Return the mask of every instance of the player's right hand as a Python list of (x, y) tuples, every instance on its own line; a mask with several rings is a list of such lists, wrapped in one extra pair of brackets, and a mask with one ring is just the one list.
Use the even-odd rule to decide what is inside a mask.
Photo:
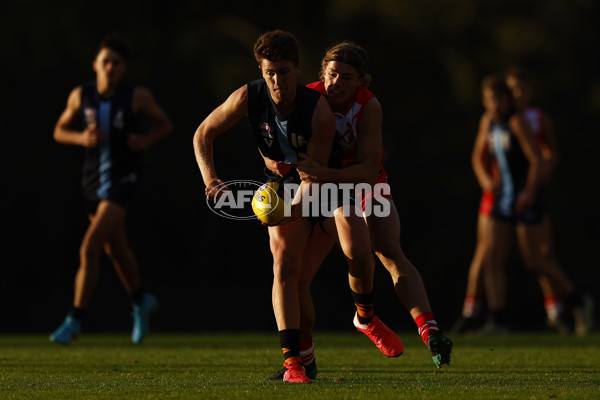
[(282, 177), (286, 175), (291, 171), (292, 165), (289, 163), (278, 161), (273, 160), (263, 155), (264, 162), (266, 167), (271, 171)]
[(217, 199), (226, 194), (230, 190), (222, 180), (218, 179), (212, 179), (206, 187), (205, 192), (206, 196), (210, 199)]
[(104, 135), (104, 131), (98, 127), (96, 123), (89, 125), (82, 133), (83, 146), (89, 148), (97, 147), (103, 142), (105, 137)]

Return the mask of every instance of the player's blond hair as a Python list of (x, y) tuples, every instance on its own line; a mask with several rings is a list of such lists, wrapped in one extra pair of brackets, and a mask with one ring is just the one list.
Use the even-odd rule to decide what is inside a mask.
[(364, 81), (363, 88), (368, 87), (371, 81), (371, 76), (368, 72), (369, 64), (368, 54), (364, 48), (350, 41), (344, 41), (334, 45), (327, 50), (325, 55), (322, 60), (322, 65), (320, 73), (320, 79), (324, 80), (324, 72), (329, 62), (334, 61), (341, 62), (353, 66), (357, 71), (359, 75)]

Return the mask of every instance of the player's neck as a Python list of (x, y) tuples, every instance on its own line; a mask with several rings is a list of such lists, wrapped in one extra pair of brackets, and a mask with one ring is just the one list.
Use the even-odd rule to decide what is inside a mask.
[(274, 100), (275, 106), (276, 104), (277, 109), (281, 115), (288, 115), (292, 113), (294, 109), (295, 105), (294, 103), (295, 97), (294, 98), (290, 100), (291, 99), (280, 100), (278, 101)]
[(114, 93), (117, 85), (109, 83), (109, 82), (101, 80), (97, 80), (97, 88), (98, 92), (101, 96), (106, 98), (111, 97)]

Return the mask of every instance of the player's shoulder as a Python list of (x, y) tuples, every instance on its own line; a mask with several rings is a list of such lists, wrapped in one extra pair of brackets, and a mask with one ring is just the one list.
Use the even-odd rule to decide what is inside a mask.
[(509, 116), (508, 120), (508, 124), (509, 128), (514, 132), (512, 133), (519, 133), (527, 129), (524, 128), (528, 127), (526, 117), (521, 113), (516, 112)]
[(70, 91), (67, 102), (69, 108), (74, 109), (72, 110), (79, 109), (81, 106), (82, 100), (82, 96), (84, 85), (78, 85)]
[(356, 94), (356, 101), (360, 103), (365, 104), (371, 100), (371, 99), (376, 98), (375, 94), (368, 89), (367, 88), (359, 87)]

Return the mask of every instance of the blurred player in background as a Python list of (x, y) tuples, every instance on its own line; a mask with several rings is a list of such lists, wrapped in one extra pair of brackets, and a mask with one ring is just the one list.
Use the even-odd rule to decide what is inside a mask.
[[(216, 172), (213, 155), (213, 140), (227, 131), (243, 117), (248, 117), (257, 144), (262, 155), (285, 165), (280, 176), (264, 168), (268, 180), (283, 183), (301, 183), (292, 204), (292, 216), (283, 223), (268, 228), (272, 255), (274, 260), (273, 268), (274, 278), (272, 291), (273, 307), (284, 358), (284, 371), (280, 379), (294, 383), (311, 383), (300, 357), (300, 306), (298, 286), (306, 244), (313, 230), (315, 221), (300, 215), (302, 197), (311, 186), (310, 182), (301, 182), (296, 169), (299, 153), (305, 153), (321, 164), (328, 164), (336, 127), (334, 117), (325, 98), (317, 92), (297, 83), (301, 68), (297, 39), (292, 34), (277, 30), (264, 33), (255, 41), (254, 54), (262, 74), (262, 79), (251, 82), (232, 93), (226, 101), (212, 112), (201, 124), (194, 135), (194, 146), (196, 157), (206, 188), (206, 196), (214, 198), (225, 185)], [(367, 227), (361, 217), (351, 213), (347, 216), (337, 210), (332, 218), (317, 218), (330, 235), (339, 237), (340, 245), (349, 264), (349, 280), (357, 308), (356, 318), (371, 328), (370, 337), (382, 351), (394, 356), (402, 354), (402, 344), (399, 338), (375, 317), (372, 300), (374, 260), (370, 250)]]
[[(85, 147), (82, 187), (90, 222), (80, 247), (80, 264), (75, 280), (73, 303), (63, 323), (49, 336), (52, 341), (66, 345), (79, 335), (81, 323), (99, 277), (101, 253), (103, 249), (109, 257), (132, 302), (133, 327), (131, 340), (135, 344), (141, 343), (148, 332), (148, 316), (158, 305), (155, 296), (144, 291), (141, 282), (137, 263), (129, 245), (125, 228), (125, 218), (137, 192), (141, 163), (140, 152), (167, 136), (172, 130), (172, 125), (166, 113), (157, 105), (151, 92), (145, 88), (122, 83), (131, 49), (124, 40), (115, 34), (109, 34), (101, 41), (93, 63), (96, 79), (73, 89), (68, 97), (67, 106), (60, 116), (54, 130), (54, 138), (59, 143)], [(150, 123), (150, 130), (144, 134), (140, 132), (140, 118)]]
[[(337, 123), (336, 143), (343, 149), (342, 168), (329, 168), (308, 155), (301, 155), (298, 170), (303, 182), (329, 182), (383, 184), (387, 185), (387, 174), (382, 164), (382, 110), (379, 101), (367, 88), (371, 79), (368, 69), (368, 54), (362, 47), (350, 42), (341, 42), (328, 49), (322, 61), (321, 80), (307, 86), (325, 95), (334, 113)], [(413, 317), (423, 341), (429, 348), (436, 366), (450, 363), (450, 355), (453, 345), (449, 338), (442, 334), (433, 315), (421, 276), (404, 254), (400, 245), (400, 220), (388, 187), (386, 198), (390, 205), (390, 213), (386, 216), (376, 216), (370, 213), (365, 218), (369, 231), (371, 247), (391, 275), (397, 295)], [(301, 353), (304, 364), (316, 373), (316, 366), (312, 333), (315, 321), (315, 313), (310, 294), (310, 285), (326, 255), (333, 246), (334, 238), (327, 235), (317, 226), (306, 248), (303, 268), (300, 282), (301, 324)], [(372, 193), (356, 193), (356, 203), (361, 205), (362, 209), (382, 206), (381, 202)], [(266, 159), (267, 166), (276, 173), (283, 167), (281, 163)], [(362, 325), (355, 319), (355, 327), (363, 333), (368, 325)], [(283, 371), (279, 371), (272, 379), (279, 378)]]
[[(581, 335), (590, 331), (593, 302), (590, 296), (581, 294), (575, 290), (571, 281), (559, 268), (553, 246), (550, 222), (546, 207), (546, 194), (544, 188), (549, 182), (557, 160), (558, 153), (551, 119), (538, 108), (533, 107), (529, 104), (532, 97), (532, 80), (526, 69), (516, 66), (509, 69), (506, 75), (506, 82), (512, 93), (512, 101), (517, 111), (521, 113), (534, 135), (534, 144), (540, 149), (540, 187), (536, 193), (538, 208), (538, 212), (542, 214), (541, 222), (529, 228), (528, 240), (522, 237), (520, 246), (527, 268), (537, 273), (539, 282), (543, 292), (548, 325), (562, 333), (574, 332)], [(494, 194), (492, 190), (483, 193), (479, 210), (476, 248), (469, 271), (466, 296), (463, 305), (462, 315), (453, 326), (452, 331), (459, 333), (475, 329), (481, 312), (483, 292), (483, 267), (486, 250), (489, 240), (487, 226), (494, 203)], [(504, 312), (498, 312), (491, 316), (481, 332), (503, 332), (509, 330)], [(495, 160), (489, 160), (489, 154), (485, 150), (473, 158), (474, 165), (485, 165), (491, 175), (497, 177), (496, 182), (500, 181), (498, 166)], [(486, 110), (480, 121), (480, 129), (487, 129), (490, 123), (490, 115)], [(488, 284), (506, 286), (505, 279), (491, 280)]]
[[(520, 66), (511, 66), (505, 74), (506, 83), (512, 93), (515, 107), (524, 117), (533, 131), (535, 142), (540, 148), (542, 158), (539, 195), (544, 204), (542, 220), (536, 232), (536, 240), (530, 244), (538, 247), (538, 251), (547, 264), (553, 266), (551, 270), (560, 270), (559, 264), (553, 241), (553, 236), (547, 201), (548, 191), (557, 162), (559, 153), (554, 133), (554, 125), (549, 115), (541, 109), (532, 105), (533, 91), (533, 80), (528, 70)], [(538, 277), (543, 293), (548, 325), (563, 333), (574, 333), (581, 335), (589, 333), (592, 324), (593, 306), (592, 298), (587, 294), (582, 294), (567, 275), (563, 273), (555, 279), (551, 279), (548, 274), (543, 273)], [(535, 269), (532, 265), (536, 259), (527, 254), (525, 261), (530, 269)]]

